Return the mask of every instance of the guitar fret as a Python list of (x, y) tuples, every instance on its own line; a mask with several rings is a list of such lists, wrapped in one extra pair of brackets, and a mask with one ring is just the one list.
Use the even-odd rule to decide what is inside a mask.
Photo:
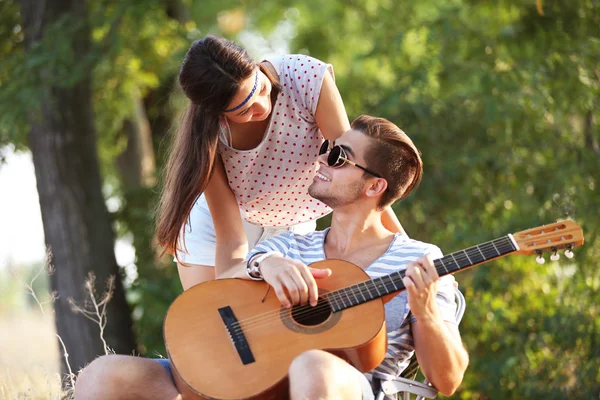
[(351, 290), (351, 291), (353, 295), (356, 300), (356, 304), (360, 304), (360, 301), (356, 295), (356, 291), (355, 290)]
[(368, 300), (371, 300), (375, 298), (375, 297), (371, 290), (371, 282), (369, 281), (367, 282), (365, 282), (365, 286), (367, 293)]
[(450, 273), (449, 272), (444, 263), (444, 258), (445, 258), (447, 257), (443, 257), (439, 259), (442, 265), (442, 266), (446, 272), (446, 273)]
[(463, 252), (467, 258), (470, 264), (472, 265), (474, 264), (469, 257), (467, 252), (465, 251), (467, 250), (463, 250)]
[[(364, 294), (364, 291), (361, 289), (360, 291), (361, 295), (366, 302), (367, 300), (367, 299)], [(364, 285), (362, 286), (365, 286), (365, 289), (366, 287), (368, 292), (368, 286), (367, 288), (366, 282), (361, 283)]]
[(396, 291), (398, 291), (399, 290), (396, 285), (394, 281), (391, 276), (392, 275), (388, 275), (388, 277), (390, 280), (392, 284)]
[(500, 257), (501, 254), (494, 243), (494, 241), (492, 241), (490, 242)]
[(336, 292), (332, 292), (330, 296), (326, 296), (335, 302), (335, 307), (334, 311), (338, 311), (341, 310), (338, 303), (337, 302), (336, 296)]
[(458, 268), (459, 269), (461, 268), (460, 264), (457, 262), (454, 256), (454, 253), (449, 254), (451, 255), (451, 256)]
[[(354, 305), (352, 304), (352, 300), (347, 292), (347, 289), (343, 290), (342, 289), (343, 294), (347, 297), (349, 302), (349, 306), (350, 306)], [(345, 305), (345, 302), (344, 305), (345, 307), (349, 307)], [(343, 296), (342, 298), (342, 302), (344, 302), (343, 300)]]
[(486, 260), (486, 258), (482, 251), (481, 250), (479, 246), (475, 246), (482, 256), (484, 261)]
[[(376, 291), (377, 291), (378, 295), (381, 296), (381, 294), (378, 289), (376, 283), (372, 286), (374, 286)], [(375, 281), (375, 280), (376, 279), (372, 280)], [(375, 278), (378, 279), (380, 278)]]
[(473, 265), (478, 264), (484, 261), (484, 259), (477, 249), (473, 247), (466, 250), (468, 256)]

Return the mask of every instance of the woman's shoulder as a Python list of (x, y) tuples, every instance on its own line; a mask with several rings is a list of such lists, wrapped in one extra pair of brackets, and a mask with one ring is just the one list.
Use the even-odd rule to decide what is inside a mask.
[(316, 58), (302, 54), (280, 54), (266, 57), (262, 60), (271, 64), (275, 69), (278, 75), (284, 74), (286, 70), (291, 70), (306, 67), (314, 69), (327, 64)]

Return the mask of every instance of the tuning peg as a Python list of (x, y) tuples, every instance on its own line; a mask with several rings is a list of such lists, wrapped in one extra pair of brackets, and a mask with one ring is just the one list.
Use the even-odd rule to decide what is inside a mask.
[(545, 262), (545, 260), (541, 254), (539, 254), (536, 258), (536, 262), (539, 264), (544, 264)]
[(568, 258), (570, 259), (574, 257), (574, 253), (570, 250), (572, 249), (567, 249), (566, 251), (565, 249), (564, 255)]
[(552, 261), (556, 261), (559, 260), (560, 256), (558, 253), (558, 251), (557, 247), (552, 247), (551, 249), (553, 253), (550, 257), (550, 258)]

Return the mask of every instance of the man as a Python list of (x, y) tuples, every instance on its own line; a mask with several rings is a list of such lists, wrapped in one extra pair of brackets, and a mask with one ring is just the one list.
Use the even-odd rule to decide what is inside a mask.
[[(391, 233), (381, 224), (381, 211), (396, 200), (405, 198), (419, 183), (422, 173), (422, 163), (418, 151), (410, 139), (397, 126), (386, 120), (362, 115), (352, 123), (352, 129), (343, 134), (332, 146), (326, 141), (321, 148), (318, 171), (309, 189), (310, 195), (333, 208), (331, 228), (304, 236), (287, 233), (265, 240), (249, 253), (247, 262), (232, 268), (222, 278), (263, 279), (271, 286), (284, 307), (296, 304), (316, 304), (318, 291), (315, 279), (327, 277), (332, 271), (312, 269), (307, 265), (326, 258), (343, 259), (363, 268), (370, 277), (382, 276), (398, 270), (406, 270), (403, 282), (407, 289), (385, 305), (388, 334), (388, 349), (385, 360), (374, 370), (379, 374), (398, 376), (406, 366), (411, 355), (415, 352), (424, 375), (444, 395), (451, 395), (461, 382), (468, 363), (468, 355), (463, 346), (454, 316), (455, 307), (453, 290), (454, 280), (452, 275), (439, 279), (432, 260), (443, 256), (437, 246), (409, 239), (405, 235)], [(155, 361), (123, 356), (105, 356), (95, 361), (83, 371), (77, 383), (76, 399), (103, 398), (175, 399), (178, 395), (171, 378)], [(373, 399), (374, 395), (367, 377), (338, 357), (320, 350), (312, 350), (299, 355), (289, 367), (290, 395), (292, 399)]]

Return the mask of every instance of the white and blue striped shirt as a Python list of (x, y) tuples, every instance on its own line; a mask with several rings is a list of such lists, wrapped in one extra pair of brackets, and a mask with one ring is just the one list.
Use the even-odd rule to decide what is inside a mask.
[[(388, 348), (384, 361), (371, 372), (397, 378), (408, 365), (410, 359), (414, 352), (414, 344), (411, 331), (411, 324), (417, 320), (413, 317), (409, 317), (409, 308), (407, 298), (407, 291), (403, 291), (385, 305), (386, 322), (388, 333)], [(270, 238), (258, 244), (248, 255), (248, 260), (258, 253), (272, 251), (279, 251), (286, 257), (296, 260), (308, 265), (325, 259), (324, 241), (329, 229), (313, 232), (306, 235), (301, 235), (289, 232)], [(407, 262), (416, 261), (420, 256), (429, 255), (434, 259), (440, 258), (444, 255), (437, 246), (408, 238), (406, 235), (396, 234), (387, 251), (374, 261), (365, 271), (371, 279), (383, 276), (406, 269)], [(454, 294), (454, 277), (450, 274), (439, 279), (438, 287), (437, 302), (444, 320), (455, 323), (456, 304)]]

